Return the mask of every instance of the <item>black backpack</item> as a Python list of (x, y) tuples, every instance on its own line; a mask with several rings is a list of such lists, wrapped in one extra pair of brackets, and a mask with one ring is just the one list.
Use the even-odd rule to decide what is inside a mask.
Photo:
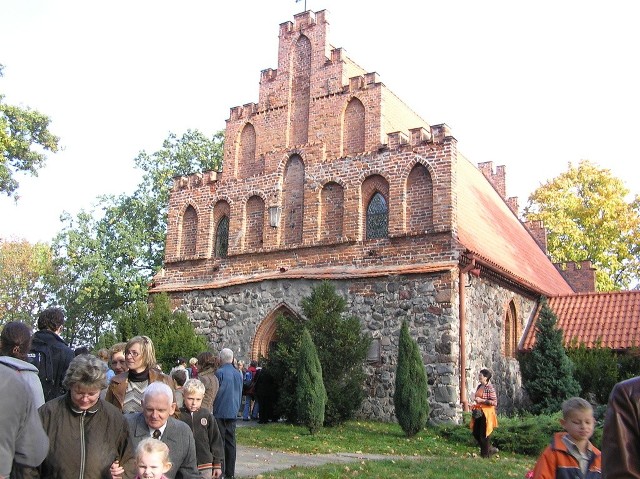
[(55, 370), (53, 362), (53, 349), (48, 343), (40, 341), (36, 338), (34, 338), (31, 349), (28, 355), (29, 362), (38, 368), (38, 373), (42, 386), (45, 402), (60, 396), (66, 392), (58, 382), (55, 374)]

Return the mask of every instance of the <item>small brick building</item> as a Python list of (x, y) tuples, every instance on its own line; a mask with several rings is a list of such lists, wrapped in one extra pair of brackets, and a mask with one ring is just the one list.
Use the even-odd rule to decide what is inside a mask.
[(394, 420), (393, 394), (400, 324), (406, 319), (422, 351), (429, 378), (432, 419), (455, 421), (476, 386), (478, 369), (492, 367), (502, 410), (507, 410), (523, 398), (516, 351), (541, 295), (551, 296), (573, 294), (573, 288), (545, 254), (545, 236), (540, 224), (523, 224), (518, 220), (516, 199), (505, 199), (505, 168), (486, 163), (476, 167), (459, 153), (456, 139), (445, 124), (429, 125), (387, 88), (373, 72), (365, 72), (342, 51), (329, 45), (327, 11), (305, 12), (280, 25), (277, 69), (261, 71), (258, 102), (232, 108), (226, 127), (223, 170), (176, 178), (170, 199), (164, 270), (155, 277), (151, 292), (168, 292), (176, 305), (189, 314), (198, 332), (207, 336), (214, 351), (230, 346), (239, 358), (252, 359), (267, 354), (275, 338), (275, 318), (280, 314), (301, 315), (301, 301), (320, 280), (329, 279), (347, 300), (350, 313), (362, 319), (362, 329), (373, 338), (367, 366), (367, 397), (360, 412), (362, 417)]

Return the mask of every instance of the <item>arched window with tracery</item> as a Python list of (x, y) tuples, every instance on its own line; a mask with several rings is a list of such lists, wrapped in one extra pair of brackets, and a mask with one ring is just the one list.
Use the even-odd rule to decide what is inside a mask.
[(352, 98), (349, 102), (344, 112), (343, 127), (343, 146), (344, 156), (348, 155), (362, 153), (365, 151), (365, 133), (366, 129), (365, 112), (364, 104), (357, 98)]
[(389, 185), (386, 179), (380, 175), (376, 174), (366, 178), (361, 187), (362, 192), (363, 210), (365, 217), (363, 222), (365, 226), (365, 231), (364, 238), (369, 239), (384, 238), (388, 237), (389, 223)]
[(515, 358), (516, 356), (520, 335), (520, 330), (518, 323), (517, 313), (514, 302), (510, 301), (505, 317), (504, 348), (504, 354), (506, 357)]
[(367, 206), (366, 219), (366, 223), (367, 239), (384, 238), (388, 236), (388, 212), (389, 214), (387, 203), (383, 195), (378, 192), (376, 192)]
[(185, 210), (182, 217), (181, 228), (181, 257), (192, 257), (196, 255), (198, 224), (198, 216), (195, 208), (190, 204)]
[(220, 220), (217, 225), (216, 230), (216, 235), (215, 256), (224, 258), (228, 256), (229, 228), (229, 217), (225, 215)]

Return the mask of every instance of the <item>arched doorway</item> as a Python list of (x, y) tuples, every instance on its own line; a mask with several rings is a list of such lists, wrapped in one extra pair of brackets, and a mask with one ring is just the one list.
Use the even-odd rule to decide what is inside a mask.
[(298, 317), (298, 315), (283, 302), (264, 318), (258, 327), (253, 342), (251, 350), (251, 359), (258, 359), (261, 357), (268, 357), (270, 352), (275, 348), (277, 341), (276, 331), (277, 327), (276, 319), (282, 315), (288, 317)]

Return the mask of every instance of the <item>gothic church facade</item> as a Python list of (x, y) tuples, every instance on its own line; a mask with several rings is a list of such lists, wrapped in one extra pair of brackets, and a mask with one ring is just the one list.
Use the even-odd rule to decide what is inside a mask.
[(275, 338), (275, 318), (280, 314), (301, 316), (301, 301), (317, 283), (328, 278), (348, 301), (349, 313), (361, 319), (363, 329), (373, 340), (366, 368), (368, 396), (360, 412), (361, 417), (394, 420), (393, 396), (399, 329), (405, 319), (420, 347), (428, 373), (432, 420), (456, 421), (475, 388), (479, 368), (492, 367), (502, 409), (507, 410), (523, 399), (516, 355), (519, 342), (541, 295), (571, 294), (573, 289), (540, 248), (540, 228), (520, 223), (513, 211), (513, 200), (505, 199), (505, 170), (499, 166), (495, 173), (490, 163), (475, 167), (458, 151), (457, 141), (445, 124), (429, 125), (385, 86), (375, 73), (365, 71), (328, 41), (328, 13), (307, 11), (280, 25), (277, 69), (261, 71), (258, 102), (232, 108), (226, 125), (223, 170), (176, 178), (170, 199), (164, 269), (154, 278), (151, 293), (166, 292), (191, 318), (198, 332), (207, 336), (214, 351), (230, 346), (239, 358), (252, 359), (267, 354)]

